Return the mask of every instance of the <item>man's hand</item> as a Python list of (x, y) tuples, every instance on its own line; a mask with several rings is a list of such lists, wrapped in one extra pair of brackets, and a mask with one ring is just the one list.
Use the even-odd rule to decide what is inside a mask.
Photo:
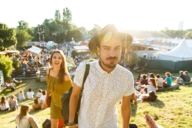
[(147, 114), (145, 116), (146, 121), (150, 128), (158, 128), (158, 127), (155, 122), (152, 118), (152, 117)]

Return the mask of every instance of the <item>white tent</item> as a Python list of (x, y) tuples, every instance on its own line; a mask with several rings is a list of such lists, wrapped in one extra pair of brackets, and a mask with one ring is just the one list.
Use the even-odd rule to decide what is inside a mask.
[(168, 52), (159, 54), (159, 59), (164, 60), (172, 60), (177, 61), (188, 60), (192, 60), (192, 51), (188, 45), (187, 44), (184, 38), (179, 44), (180, 45), (178, 45), (170, 51)]
[(49, 49), (53, 47), (59, 45), (53, 41), (49, 41), (46, 43), (46, 47)]
[(32, 46), (32, 47), (28, 49), (28, 51), (38, 54), (42, 51), (42, 49), (38, 47), (34, 46)]
[(78, 52), (85, 52), (89, 51), (89, 48), (86, 46), (74, 46), (74, 49)]

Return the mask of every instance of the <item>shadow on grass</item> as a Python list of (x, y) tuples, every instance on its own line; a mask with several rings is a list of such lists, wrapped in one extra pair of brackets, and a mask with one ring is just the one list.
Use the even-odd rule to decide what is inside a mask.
[(131, 114), (132, 117), (135, 117), (137, 112), (138, 105), (137, 104), (135, 105), (136, 104), (131, 104), (132, 113)]
[(36, 113), (42, 112), (43, 111), (49, 108), (44, 108), (46, 109), (41, 109), (35, 110), (31, 109), (29, 113), (32, 115)]
[(35, 110), (31, 109), (29, 113), (32, 115), (36, 113), (38, 113), (42, 111), (41, 109)]
[(15, 122), (15, 120), (11, 120), (10, 123)]
[(8, 114), (15, 111), (10, 110), (7, 110), (5, 111), (0, 111), (0, 114)]
[(15, 92), (13, 91), (9, 88), (7, 88), (5, 89), (0, 92), (0, 96), (5, 96), (9, 94), (10, 93)]
[(165, 106), (164, 102), (158, 99), (154, 102), (148, 102), (150, 105), (155, 107), (162, 108)]
[(183, 87), (192, 87), (191, 83), (190, 85), (186, 85)]

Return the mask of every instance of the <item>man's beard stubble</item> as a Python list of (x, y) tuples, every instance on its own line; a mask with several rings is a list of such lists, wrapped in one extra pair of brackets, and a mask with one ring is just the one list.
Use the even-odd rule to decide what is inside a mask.
[[(113, 68), (112, 69), (116, 67), (117, 63), (113, 64), (106, 64), (100, 57), (100, 62), (104, 65), (109, 68)], [(118, 60), (118, 58), (116, 57), (110, 57), (105, 60), (111, 59), (114, 59)]]

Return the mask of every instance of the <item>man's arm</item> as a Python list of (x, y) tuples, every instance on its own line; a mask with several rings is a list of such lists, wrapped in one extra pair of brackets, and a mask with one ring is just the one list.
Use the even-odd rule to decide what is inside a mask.
[(123, 126), (123, 128), (129, 128), (129, 124), (131, 112), (130, 97), (131, 96), (124, 96), (122, 99), (121, 111)]
[(74, 82), (73, 85), (73, 90), (70, 98), (69, 111), (69, 122), (67, 123), (73, 123), (74, 121), (75, 116), (75, 112), (76, 112), (79, 99), (79, 95), (81, 90), (81, 87), (77, 86)]

